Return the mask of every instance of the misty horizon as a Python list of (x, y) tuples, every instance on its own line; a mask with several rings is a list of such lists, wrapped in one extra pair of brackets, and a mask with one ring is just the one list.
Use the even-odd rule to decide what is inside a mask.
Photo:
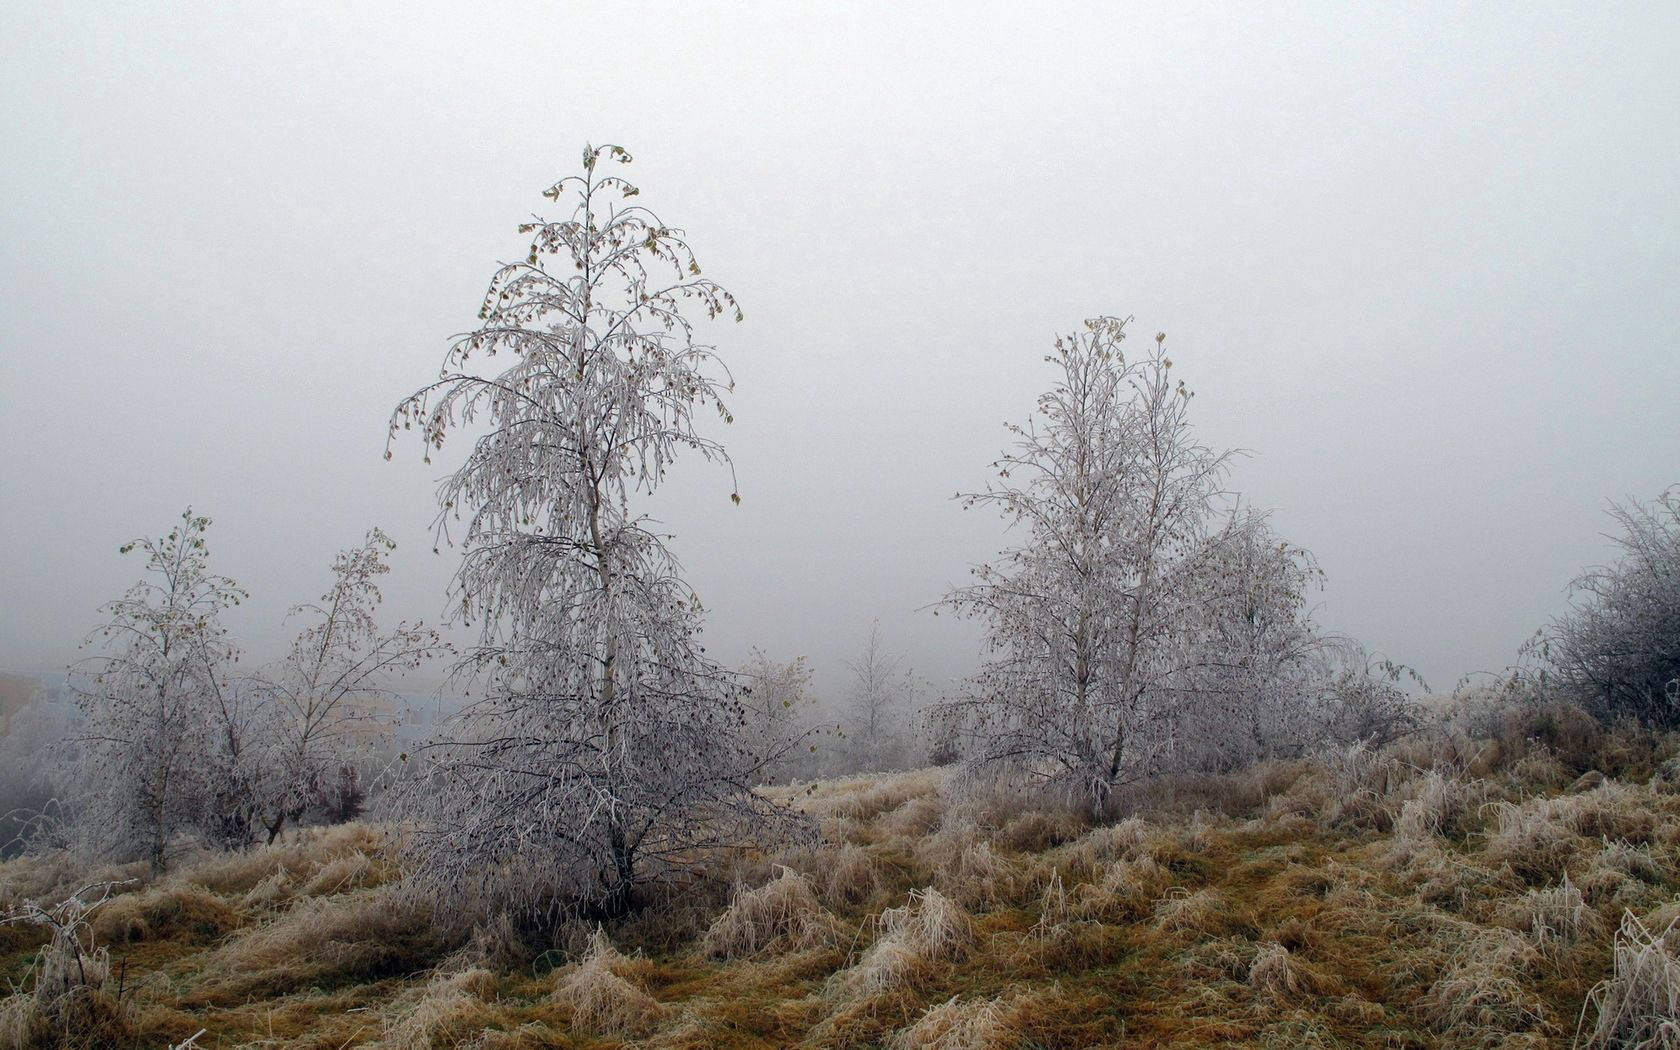
[(824, 17), (765, 11), (749, 21), (667, 13), (660, 62), (620, 72), (610, 49), (555, 69), (538, 43), (467, 17), (125, 8), (108, 16), (22, 9), (5, 14), (7, 130), (4, 281), (3, 584), (14, 597), (0, 621), (0, 669), (56, 673), (142, 567), (118, 545), (165, 532), (186, 506), (211, 517), (212, 564), (252, 593), (226, 620), (251, 665), (279, 656), (291, 634), (284, 611), (326, 588), (330, 558), (377, 524), (398, 540), (381, 616), (439, 622), (458, 552), (433, 553), (434, 485), (461, 455), (456, 444), (427, 466), (410, 442), (385, 463), (385, 427), (396, 401), (435, 375), (450, 337), (471, 327), (486, 280), (586, 142), (627, 145), (644, 202), (687, 234), (706, 270), (741, 298), (746, 323), (702, 326), (735, 375), (734, 424), (707, 426), (731, 450), (742, 504), (727, 469), (686, 457), (648, 503), (707, 608), (705, 641), (720, 661), (809, 656), (822, 693), (838, 694), (872, 623), (923, 677), (946, 683), (978, 665), (978, 628), (928, 609), (1007, 542), (1001, 523), (950, 498), (977, 488), (1051, 376), (1042, 357), (1087, 316), (1133, 316), (1135, 341), (1164, 330), (1202, 441), (1245, 450), (1227, 484), (1323, 566), (1318, 621), (1422, 672), (1434, 688), (1515, 662), (1521, 642), (1567, 607), (1569, 579), (1611, 556), (1609, 504), (1653, 497), (1680, 479), (1680, 309), (1671, 290), (1680, 271), (1676, 13), (1651, 7), (1634, 17), (1338, 12), (1310, 23), (1140, 7), (1123, 14)]

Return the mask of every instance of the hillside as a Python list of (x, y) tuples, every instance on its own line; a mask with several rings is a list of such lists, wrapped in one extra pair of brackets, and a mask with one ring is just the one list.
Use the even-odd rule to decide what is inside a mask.
[[(90, 931), (111, 972), (75, 1018), (44, 1019), (25, 993), (0, 1001), (0, 1046), (54, 1045), (51, 1025), (80, 1025), (60, 1045), (159, 1046), (195, 1035), (197, 1047), (657, 1047), (1568, 1046), (1598, 1020), (1587, 994), (1612, 971), (1612, 939), (1626, 912), (1660, 934), (1680, 912), (1680, 791), (1670, 738), (1603, 732), (1573, 715), (1514, 717), (1480, 741), (1443, 729), (1391, 747), (1166, 786), (1130, 801), (1134, 816), (1093, 828), (1066, 812), (956, 790), (947, 771), (928, 770), (777, 789), (818, 819), (822, 842), (776, 855), (720, 858), (716, 891), (690, 893), (614, 930), (566, 929), (551, 950), (535, 953), (504, 925), (454, 939), (403, 900), (388, 831), (362, 824), (308, 830), (283, 845), (189, 863), (152, 885), (130, 869), (84, 874), (53, 855), (0, 864), (0, 903), (61, 899), (84, 881), (139, 879), (91, 914)], [(0, 974), (26, 988), (47, 930), (21, 924), (0, 930)], [(1661, 948), (1645, 957), (1670, 982), (1679, 970)]]

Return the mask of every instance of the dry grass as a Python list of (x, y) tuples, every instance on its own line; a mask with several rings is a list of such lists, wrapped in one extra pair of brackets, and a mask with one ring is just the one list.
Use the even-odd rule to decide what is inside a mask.
[(777, 876), (757, 889), (738, 888), (730, 905), (709, 927), (701, 942), (701, 951), (714, 958), (733, 958), (756, 955), (778, 950), (802, 950), (834, 943), (840, 936), (839, 926), (833, 915), (824, 909), (807, 879), (790, 868), (780, 867)]
[[(121, 1013), (100, 1021), (134, 1047), (177, 1044), (204, 1027), (199, 1047), (563, 1047), (591, 1050), (630, 1045), (706, 1050), (877, 1047), (1562, 1046), (1577, 1015), (1591, 1045), (1670, 1045), (1677, 1021), (1664, 1017), (1680, 918), (1680, 794), (1655, 775), (1680, 739), (1641, 742), (1624, 732), (1584, 734), (1566, 719), (1537, 729), (1518, 718), (1493, 741), (1455, 731), (1207, 778), (1175, 778), (1126, 795), (1136, 815), (1097, 829), (1041, 800), (966, 784), (954, 795), (942, 770), (769, 789), (820, 817), (830, 840), (778, 854), (728, 853), (704, 860), (710, 880), (608, 930), (522, 926), (503, 916), (433, 916), (405, 900), (384, 830), (366, 825), (307, 832), (241, 856), (201, 858), (115, 899), (94, 936), (128, 974)], [(0, 925), (0, 971), (25, 993), (0, 999), (0, 1045), (96, 1045), (40, 1035), (31, 989), (45, 930)], [(0, 898), (73, 883), (81, 871), (65, 857), (0, 864)], [(1641, 925), (1606, 943), (1625, 907)]]
[(1092, 829), (1069, 845), (1063, 852), (1070, 871), (1099, 872), (1114, 862), (1133, 858), (1142, 852), (1152, 833), (1149, 823), (1133, 815), (1115, 824)]
[(1580, 848), (1578, 833), (1571, 827), (1572, 800), (1539, 798), (1518, 803), (1500, 802), (1492, 804), (1496, 825), (1487, 838), (1486, 853), (1493, 861), (1507, 865), (1519, 876), (1531, 882), (1542, 882), (1561, 876), (1566, 864)]
[(330, 897), (305, 899), (272, 920), (241, 930), (211, 955), (205, 981), (223, 995), (282, 992), (323, 982), (374, 979), (417, 970), (438, 955), (443, 946), (426, 912), (400, 893), (388, 888)]
[(1526, 930), (1537, 947), (1548, 949), (1567, 947), (1596, 934), (1600, 925), (1598, 917), (1587, 905), (1584, 895), (1566, 876), (1556, 886), (1528, 891), (1524, 896), (1508, 903), (1502, 910), (1504, 920), (1519, 930)]
[[(1680, 1047), (1680, 965), (1671, 942), (1673, 923), (1655, 934), (1630, 912), (1624, 915), (1613, 946), (1613, 973), (1590, 991), (1582, 1011), (1581, 1027), (1585, 1026), (1587, 1012), (1596, 1014), (1592, 1027), (1585, 1032), (1585, 1048), (1630, 1048), (1634, 1050), (1673, 1050)], [(1578, 1027), (1577, 1040), (1583, 1034)]]
[(628, 960), (615, 950), (603, 931), (597, 930), (582, 961), (558, 973), (551, 998), (570, 1009), (572, 1028), (577, 1031), (627, 1036), (644, 1035), (652, 1030), (666, 1014), (665, 1008), (619, 972), (626, 969)]
[(866, 998), (922, 979), (941, 963), (955, 961), (967, 954), (974, 941), (973, 920), (961, 906), (932, 887), (911, 891), (906, 904), (883, 911), (875, 922), (878, 934), (873, 944), (855, 965), (835, 975), (836, 987), (845, 995)]
[(1217, 891), (1205, 888), (1191, 892), (1177, 887), (1158, 900), (1153, 910), (1153, 926), (1159, 932), (1205, 934), (1215, 929), (1224, 910), (1224, 904)]
[(1019, 868), (985, 840), (968, 843), (957, 855), (953, 863), (936, 866), (935, 883), (946, 893), (973, 908), (997, 904), (1012, 896), (1021, 879)]
[(954, 997), (927, 1009), (912, 1025), (895, 1035), (888, 1045), (896, 1050), (1008, 1050), (1022, 1045), (1020, 1036), (1011, 1023), (1009, 1008), (999, 999), (961, 1001)]
[(237, 925), (237, 911), (221, 898), (195, 884), (172, 880), (149, 889), (116, 897), (105, 903), (91, 919), (91, 931), (96, 943), (111, 945), (151, 940), (163, 937), (182, 936), (208, 942)]
[(1525, 972), (1537, 962), (1536, 950), (1523, 937), (1504, 929), (1476, 929), (1468, 932), (1455, 925), (1447, 926), (1456, 947), (1444, 972), (1430, 987), (1419, 1005), (1433, 1030), (1463, 1046), (1500, 1046), (1507, 1035), (1520, 1032), (1551, 1033), (1544, 1005), (1524, 979)]
[(994, 836), (995, 843), (1016, 852), (1039, 853), (1080, 838), (1086, 830), (1086, 825), (1081, 818), (1067, 811), (1031, 810), (1007, 821)]
[(481, 1033), (498, 1015), (486, 1002), (495, 998), (496, 980), (494, 973), (481, 968), (470, 968), (459, 972), (436, 975), (427, 982), (413, 1001), (401, 1002), (393, 1017), (387, 1020), (380, 1046), (388, 1050), (429, 1050), (460, 1045)]
[(1304, 995), (1315, 994), (1321, 983), (1317, 975), (1304, 965), (1283, 944), (1267, 941), (1259, 945), (1252, 961), (1247, 968), (1246, 979), (1249, 986), (1256, 991), (1281, 1001), (1292, 1001)]
[(1480, 805), (1487, 799), (1488, 786), (1480, 781), (1467, 781), (1432, 768), (1428, 773), (1407, 785), (1393, 827), (1397, 839), (1416, 842), (1432, 836), (1461, 837), (1475, 825)]
[(875, 852), (856, 843), (847, 842), (837, 845), (829, 845), (785, 851), (776, 858), (780, 863), (804, 876), (824, 902), (833, 908), (855, 908), (871, 901), (882, 892), (886, 884), (882, 865)]

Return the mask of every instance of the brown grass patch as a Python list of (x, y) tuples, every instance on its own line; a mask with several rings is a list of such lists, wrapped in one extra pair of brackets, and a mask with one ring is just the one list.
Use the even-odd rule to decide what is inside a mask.
[(388, 887), (336, 897), (305, 899), (270, 921), (238, 932), (212, 955), (204, 978), (212, 989), (223, 995), (244, 995), (262, 991), (275, 994), (316, 984), (372, 979), (422, 969), (445, 947), (436, 934), (429, 914), (405, 896)]
[(1021, 1045), (1021, 1038), (1011, 1022), (1010, 1011), (1001, 998), (963, 1001), (954, 996), (947, 1001), (928, 1008), (915, 1023), (894, 1036), (888, 1045), (896, 1050), (1007, 1050)]
[(425, 1050), (462, 1045), (496, 1019), (498, 1013), (485, 1002), (495, 998), (496, 978), (489, 970), (470, 968), (454, 973), (434, 975), (422, 988), (417, 997), (400, 1000), (397, 1015), (386, 1022), (381, 1046), (390, 1050)]
[(559, 972), (554, 983), (553, 1000), (570, 1008), (572, 1027), (578, 1031), (627, 1036), (646, 1035), (665, 1017), (667, 1010), (644, 991), (621, 975), (629, 961), (615, 950), (603, 932), (598, 929), (591, 939), (589, 949), (580, 962)]
[(920, 980), (939, 962), (955, 961), (965, 956), (974, 942), (972, 919), (961, 906), (932, 887), (911, 891), (905, 905), (885, 910), (876, 921), (878, 937), (857, 964), (835, 975), (835, 985), (846, 995), (865, 998)]
[(702, 938), (701, 951), (712, 958), (733, 958), (757, 955), (778, 950), (801, 950), (832, 944), (839, 939), (839, 926), (833, 915), (824, 909), (807, 879), (789, 867), (779, 867), (777, 876), (757, 889), (738, 888), (730, 905), (713, 923)]
[(152, 888), (115, 897), (105, 903), (91, 919), (91, 931), (96, 943), (117, 944), (181, 937), (202, 942), (212, 940), (237, 925), (236, 912), (220, 898), (195, 884), (172, 881)]
[(1591, 1050), (1635, 1047), (1639, 1050), (1668, 1050), (1680, 1046), (1680, 965), (1671, 943), (1672, 923), (1655, 933), (1628, 911), (1614, 939), (1612, 975), (1592, 988), (1582, 1009), (1581, 1026), (1585, 1025), (1588, 1010), (1596, 1014), (1591, 1028), (1585, 1032), (1586, 1040), (1582, 1045)]

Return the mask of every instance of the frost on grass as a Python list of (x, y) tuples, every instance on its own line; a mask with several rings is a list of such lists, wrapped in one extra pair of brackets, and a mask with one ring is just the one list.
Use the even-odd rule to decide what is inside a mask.
[(1580, 889), (1572, 883), (1566, 874), (1558, 885), (1528, 891), (1525, 895), (1507, 903), (1503, 910), (1506, 921), (1515, 928), (1527, 930), (1536, 946), (1547, 949), (1571, 945), (1598, 930), (1599, 918), (1588, 906)]
[(1070, 862), (1093, 872), (1113, 862), (1134, 857), (1147, 841), (1151, 831), (1150, 824), (1133, 815), (1115, 824), (1094, 828), (1066, 848)]
[(1584, 1047), (1593, 1050), (1621, 1048), (1632, 1050), (1672, 1050), (1680, 1047), (1680, 964), (1669, 941), (1675, 928), (1673, 921), (1656, 934), (1629, 911), (1625, 913), (1613, 944), (1613, 973), (1589, 992), (1579, 1027), (1584, 1030), (1589, 1011), (1596, 1016), (1591, 1028), (1577, 1033), (1578, 1042), (1585, 1035)]
[(1467, 781), (1432, 770), (1411, 784), (1411, 797), (1405, 799), (1394, 822), (1396, 839), (1415, 842), (1437, 835), (1452, 837), (1462, 835), (1474, 822), (1478, 808), (1486, 798), (1486, 785), (1478, 781)]
[(470, 968), (454, 973), (441, 973), (433, 976), (423, 987), (417, 999), (399, 1003), (399, 1011), (387, 1022), (380, 1045), (387, 1050), (425, 1050), (458, 1045), (493, 1021), (496, 1015), (486, 1004), (495, 997), (496, 981), (494, 974), (482, 968)]
[(554, 983), (553, 1000), (571, 1007), (571, 1023), (574, 1030), (619, 1035), (641, 1035), (651, 1031), (665, 1014), (665, 1009), (644, 991), (616, 971), (626, 968), (629, 961), (614, 948), (599, 927), (590, 939), (588, 950), (578, 964), (561, 972)]
[(838, 937), (838, 924), (832, 915), (823, 908), (807, 879), (789, 867), (780, 867), (777, 876), (757, 889), (738, 888), (733, 901), (704, 934), (701, 946), (704, 953), (714, 958), (730, 958), (755, 955), (775, 950), (800, 950), (832, 944)]
[(1568, 819), (1569, 799), (1531, 799), (1521, 803), (1498, 802), (1494, 804), (1495, 826), (1488, 836), (1486, 850), (1489, 859), (1507, 864), (1518, 875), (1530, 881), (1548, 880), (1558, 875), (1578, 847), (1577, 836)]
[(1074, 910), (1084, 918), (1120, 919), (1146, 913), (1171, 881), (1171, 873), (1148, 854), (1130, 860), (1123, 860), (1109, 866), (1102, 874), (1098, 882), (1081, 884), (1075, 890)]
[(1165, 932), (1207, 932), (1215, 925), (1224, 905), (1216, 891), (1203, 889), (1192, 892), (1176, 889), (1159, 900), (1154, 909), (1154, 922), (1156, 929)]
[(844, 993), (866, 997), (918, 980), (940, 961), (957, 961), (967, 954), (974, 940), (972, 919), (961, 906), (932, 887), (911, 891), (907, 904), (885, 910), (877, 920), (878, 938), (856, 965), (835, 975), (836, 986)]
[(881, 891), (883, 884), (878, 864), (870, 852), (854, 844), (844, 844), (823, 857), (825, 868), (821, 877), (822, 894), (833, 904), (841, 906), (852, 906), (864, 903)]
[(1443, 936), (1457, 941), (1445, 971), (1430, 987), (1420, 1002), (1424, 1018), (1437, 1033), (1463, 1046), (1499, 1046), (1507, 1035), (1522, 1032), (1550, 1032), (1544, 1008), (1525, 979), (1525, 972), (1537, 962), (1537, 950), (1525, 939), (1510, 930), (1479, 928), (1459, 920), (1443, 920)]
[(1317, 978), (1280, 943), (1267, 941), (1260, 944), (1247, 972), (1247, 981), (1251, 988), (1281, 1001), (1287, 1001), (1316, 992)]
[(1068, 895), (1058, 871), (1053, 868), (1040, 899), (1040, 916), (1031, 931), (1035, 937), (1044, 938), (1051, 936), (1055, 930), (1065, 925), (1072, 917)]
[(302, 900), (267, 923), (239, 931), (216, 950), (206, 971), (210, 983), (228, 990), (277, 992), (311, 985), (329, 976), (366, 978), (413, 971), (435, 957), (441, 945), (429, 914), (408, 898), (387, 887), (353, 894)]
[(893, 1050), (1007, 1050), (1021, 1045), (1021, 1037), (1011, 1022), (1010, 1011), (1001, 998), (963, 1001), (954, 996), (947, 1001), (928, 1008), (912, 1025), (897, 1033), (888, 1044)]

